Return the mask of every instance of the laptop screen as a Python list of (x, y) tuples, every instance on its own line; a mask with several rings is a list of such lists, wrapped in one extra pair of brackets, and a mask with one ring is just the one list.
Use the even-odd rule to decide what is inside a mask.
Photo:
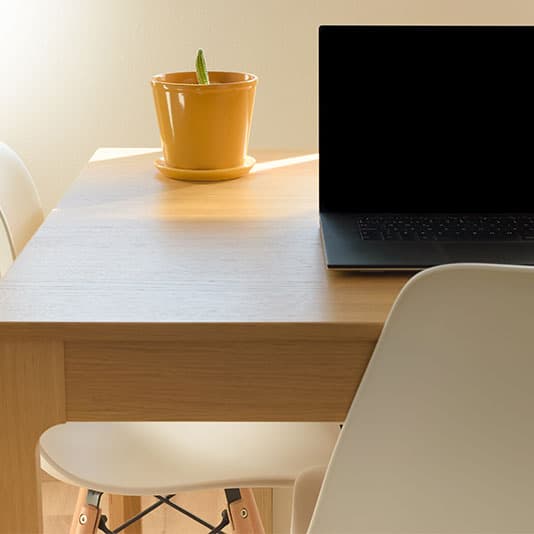
[(525, 192), (534, 161), (534, 88), (533, 77), (534, 27), (480, 27), (322, 26), (319, 30), (319, 118), (320, 196), (321, 211), (394, 212), (434, 213), (451, 212), (534, 212), (534, 200)]

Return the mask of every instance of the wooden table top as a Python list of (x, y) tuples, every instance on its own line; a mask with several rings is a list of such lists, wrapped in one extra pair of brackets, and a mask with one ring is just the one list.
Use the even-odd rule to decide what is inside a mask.
[[(95, 323), (129, 327), (134, 333), (136, 323), (152, 324), (159, 330), (179, 324), (216, 323), (349, 324), (361, 328), (373, 336), (377, 335), (398, 292), (407, 279), (406, 275), (361, 274), (327, 271), (323, 260), (318, 215), (317, 154), (305, 154), (264, 152), (255, 154), (259, 162), (251, 175), (237, 180), (215, 183), (192, 183), (169, 180), (158, 173), (153, 164), (155, 153), (90, 162), (19, 257), (0, 285), (0, 335), (31, 326), (33, 333), (45, 333), (60, 328), (88, 328)], [(93, 159), (104, 159), (106, 151), (101, 149)]]

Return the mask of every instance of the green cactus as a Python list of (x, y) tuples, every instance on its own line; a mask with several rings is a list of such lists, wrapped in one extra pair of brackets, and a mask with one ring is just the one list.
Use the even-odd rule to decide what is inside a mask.
[(197, 80), (199, 84), (209, 84), (209, 77), (203, 50), (199, 49), (197, 53), (196, 62), (196, 68)]

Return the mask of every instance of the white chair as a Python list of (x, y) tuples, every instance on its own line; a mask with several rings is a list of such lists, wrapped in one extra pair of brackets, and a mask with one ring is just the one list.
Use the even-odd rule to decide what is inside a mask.
[(299, 488), (309, 494), (321, 489), (309, 527), (305, 524), (305, 510), (295, 510), (292, 534), (416, 534), (505, 534), (534, 532), (533, 496), (534, 490), (534, 267), (459, 264), (433, 268), (415, 276), (404, 288), (393, 307), (348, 415), (322, 484), (320, 470), (307, 471), (295, 486), (295, 505), (310, 506), (299, 494)]
[(21, 251), (43, 220), (43, 212), (37, 192), (29, 172), (18, 155), (4, 143), (0, 143), (0, 272), (0, 276), (4, 275), (10, 264)]
[(12, 253), (11, 249), (11, 245), (9, 239), (6, 228), (0, 218), (0, 278), (5, 275), (10, 266), (14, 259)]
[[(291, 485), (302, 470), (311, 465), (327, 462), (339, 432), (338, 424), (309, 423), (76, 423), (72, 422), (48, 429), (40, 439), (41, 467), (51, 475), (68, 483), (91, 489), (86, 500), (80, 501), (73, 522), (71, 533), (95, 533), (100, 525), (104, 532), (112, 532), (100, 518), (99, 501), (103, 491), (123, 495), (162, 495), (154, 507), (164, 503), (177, 506), (165, 497), (179, 491), (209, 488), (230, 488), (226, 493), (233, 527), (236, 532), (260, 534), (263, 530), (251, 491), (232, 488), (269, 487)], [(42, 221), (43, 215), (30, 175), (17, 155), (4, 144), (0, 144), (0, 253), (11, 260), (17, 256)]]

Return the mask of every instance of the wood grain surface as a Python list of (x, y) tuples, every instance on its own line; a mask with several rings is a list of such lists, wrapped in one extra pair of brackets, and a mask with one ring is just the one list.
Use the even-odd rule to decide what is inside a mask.
[(293, 325), (290, 329), (283, 324), (226, 326), (221, 332), (217, 326), (206, 325), (194, 335), (184, 336), (177, 341), (73, 341), (65, 343), (65, 363), (68, 419), (86, 421), (123, 420), (260, 421), (343, 421), (373, 349), (374, 342), (361, 337), (361, 333), (350, 325), (332, 325), (326, 334), (315, 325)]
[(65, 421), (65, 403), (63, 345), (56, 341), (13, 340), (0, 337), (0, 420), (2, 427), (0, 438), (0, 534), (34, 534), (42, 530), (40, 479), (37, 442), (42, 432), (51, 426)]
[(255, 153), (260, 162), (255, 173), (237, 180), (218, 183), (193, 183), (174, 181), (161, 176), (153, 166), (154, 154), (90, 163), (23, 252), (0, 285), (0, 334), (29, 323), (34, 334), (49, 334), (51, 325), (83, 328), (95, 323), (107, 323), (102, 329), (112, 333), (115, 326), (139, 323), (153, 323), (176, 330), (175, 324), (215, 322), (240, 323), (348, 323), (381, 326), (398, 291), (406, 280), (406, 275), (363, 275), (326, 271), (323, 261), (318, 216), (317, 160), (314, 155), (295, 157), (294, 153)]

